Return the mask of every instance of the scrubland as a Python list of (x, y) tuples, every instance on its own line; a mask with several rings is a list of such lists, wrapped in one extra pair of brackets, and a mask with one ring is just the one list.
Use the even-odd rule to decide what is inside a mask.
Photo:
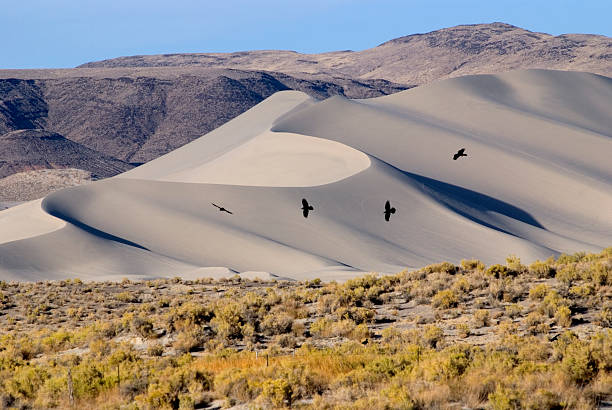
[(459, 266), (446, 262), (388, 276), (368, 275), (342, 283), (243, 280), (238, 276), (220, 281), (171, 279), (113, 282), (84, 282), (77, 280), (31, 283), (0, 283), (0, 408), (94, 408), (117, 409), (233, 407), (244, 408), (410, 409), (415, 408), (452, 408), (531, 409), (595, 408), (612, 397), (612, 247), (599, 254), (580, 253), (525, 265), (511, 255), (504, 265), (487, 266), (476, 260), (463, 260)]

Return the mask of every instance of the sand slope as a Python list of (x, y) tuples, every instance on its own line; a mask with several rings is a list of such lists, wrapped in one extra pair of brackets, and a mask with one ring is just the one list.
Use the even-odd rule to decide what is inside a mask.
[[(389, 96), (367, 100), (348, 100), (336, 96), (318, 103), (301, 92), (279, 92), (242, 115), (184, 147), (111, 179), (56, 192), (43, 199), (42, 210), (66, 225), (47, 224), (46, 229), (0, 211), (0, 231), (9, 226), (13, 236), (5, 234), (0, 249), (0, 278), (31, 280), (76, 276), (87, 279), (170, 276), (222, 276), (242, 272), (251, 277), (255, 271), (295, 279), (315, 278), (344, 279), (362, 271), (394, 272), (438, 261), (476, 257), (488, 263), (502, 262), (508, 254), (517, 254), (525, 263), (562, 252), (593, 251), (612, 245), (612, 79), (585, 73), (532, 70), (496, 75), (470, 76), (447, 80)], [(303, 196), (316, 207), (308, 220), (302, 217), (300, 207)], [(398, 210), (386, 223), (383, 212), (386, 199)], [(452, 153), (464, 146), (469, 156), (453, 162)], [(210, 202), (225, 206), (235, 214), (220, 213)], [(14, 226), (22, 226), (24, 234), (16, 234)]]

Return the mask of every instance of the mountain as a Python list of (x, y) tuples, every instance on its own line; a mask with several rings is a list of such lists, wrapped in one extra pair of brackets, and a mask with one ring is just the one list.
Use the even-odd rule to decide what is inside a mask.
[(121, 162), (140, 165), (176, 149), (219, 127), (279, 91), (299, 90), (320, 101), (335, 95), (360, 99), (384, 96), (441, 79), (476, 73), (498, 73), (521, 68), (549, 68), (586, 71), (612, 76), (612, 41), (609, 37), (579, 34), (556, 36), (532, 32), (503, 23), (494, 23), (454, 27), (395, 39), (374, 48), (357, 52), (345, 51), (308, 55), (287, 51), (254, 51), (234, 53), (180, 54), (126, 57), (84, 64), (80, 69), (0, 70), (0, 135), (23, 129), (43, 129)]
[[(612, 149), (612, 79), (594, 74), (546, 70), (522, 70), (496, 75), (478, 75), (449, 79), (379, 98), (354, 100), (339, 96), (320, 101), (298, 91), (282, 90), (206, 135), (153, 161), (111, 178), (51, 193), (43, 200), (28, 203), (0, 212), (0, 280), (36, 280), (75, 277), (95, 280), (184, 276), (188, 278), (236, 275), (306, 279), (342, 280), (366, 272), (396, 272), (442, 260), (458, 263), (461, 258), (477, 257), (487, 264), (500, 263), (511, 253), (527, 263), (564, 252), (598, 251), (612, 244), (612, 165), (609, 155)], [(307, 219), (301, 213), (303, 197), (314, 207)], [(385, 201), (397, 210), (386, 222)], [(463, 147), (468, 156), (453, 161), (453, 154)], [(233, 213), (221, 212), (213, 203)]]
[(143, 163), (173, 150), (214, 129), (260, 102), (275, 92), (290, 89), (301, 90), (316, 98), (324, 98), (338, 94), (353, 98), (376, 97), (408, 88), (384, 81), (356, 81), (348, 79), (336, 79), (329, 81), (300, 79), (279, 73), (192, 68), (170, 68), (149, 70), (97, 69), (48, 70), (0, 70), (0, 77), (22, 77), (0, 79), (0, 133), (19, 129), (42, 128), (51, 132), (56, 132), (91, 149), (125, 162)]
[(277, 71), (292, 74), (321, 74), (359, 79), (382, 79), (406, 85), (420, 85), (440, 79), (472, 74), (498, 73), (516, 69), (541, 68), (592, 72), (612, 77), (612, 39), (605, 36), (581, 34), (566, 34), (558, 36), (533, 32), (504, 23), (464, 25), (438, 30), (423, 34), (415, 34), (391, 40), (373, 48), (360, 51), (342, 51), (317, 54), (303, 54), (290, 51), (267, 50), (230, 53), (205, 53), (132, 56), (87, 63), (80, 67), (150, 67), (193, 66)]
[(0, 178), (19, 172), (43, 169), (50, 169), (73, 168), (89, 171), (94, 177), (101, 178), (112, 176), (132, 168), (132, 166), (126, 163), (92, 150), (82, 145), (69, 140), (59, 134), (39, 129), (27, 129), (10, 132), (0, 136)]

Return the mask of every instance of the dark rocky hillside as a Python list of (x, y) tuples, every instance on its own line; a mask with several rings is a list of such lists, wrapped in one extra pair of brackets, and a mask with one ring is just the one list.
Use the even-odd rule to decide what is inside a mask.
[(355, 81), (348, 79), (325, 80), (296, 78), (285, 74), (275, 73), (229, 70), (189, 70), (170, 74), (171, 68), (164, 72), (142, 73), (137, 70), (117, 76), (116, 70), (80, 70), (81, 76), (73, 76), (72, 70), (63, 70), (63, 75), (53, 76), (43, 71), (42, 75), (31, 75), (28, 69), (3, 73), (21, 75), (28, 79), (0, 79), (0, 132), (5, 133), (13, 130), (40, 128), (60, 134), (91, 149), (125, 162), (138, 163), (146, 162), (175, 149), (207, 133), (252, 107), (277, 91), (295, 89), (303, 91), (317, 98), (324, 98), (338, 94), (354, 98), (366, 98), (395, 92), (408, 88), (384, 81)]
[(10, 132), (0, 136), (0, 179), (19, 172), (43, 169), (53, 169), (74, 168), (89, 171), (94, 177), (101, 178), (108, 177), (132, 168), (131, 165), (95, 151), (67, 139), (59, 134), (38, 129), (22, 130)]

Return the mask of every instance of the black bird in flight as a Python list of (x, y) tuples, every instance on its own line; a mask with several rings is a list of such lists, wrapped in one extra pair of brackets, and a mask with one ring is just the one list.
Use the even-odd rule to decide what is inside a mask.
[(390, 219), (391, 214), (395, 214), (396, 210), (394, 207), (391, 207), (389, 200), (387, 200), (385, 206), (385, 210), (384, 212), (386, 221), (389, 221)]
[(230, 214), (234, 214), (232, 212), (228, 210), (223, 207), (220, 206), (213, 203), (211, 204), (220, 210), (218, 211), (225, 212)]
[(306, 219), (308, 216), (310, 211), (314, 210), (313, 206), (309, 205), (308, 201), (306, 199), (302, 199), (302, 205), (303, 215)]
[(465, 154), (465, 148), (461, 148), (457, 153), (453, 155), (453, 160), (457, 160), (459, 158), (463, 156), (467, 157), (469, 155)]

